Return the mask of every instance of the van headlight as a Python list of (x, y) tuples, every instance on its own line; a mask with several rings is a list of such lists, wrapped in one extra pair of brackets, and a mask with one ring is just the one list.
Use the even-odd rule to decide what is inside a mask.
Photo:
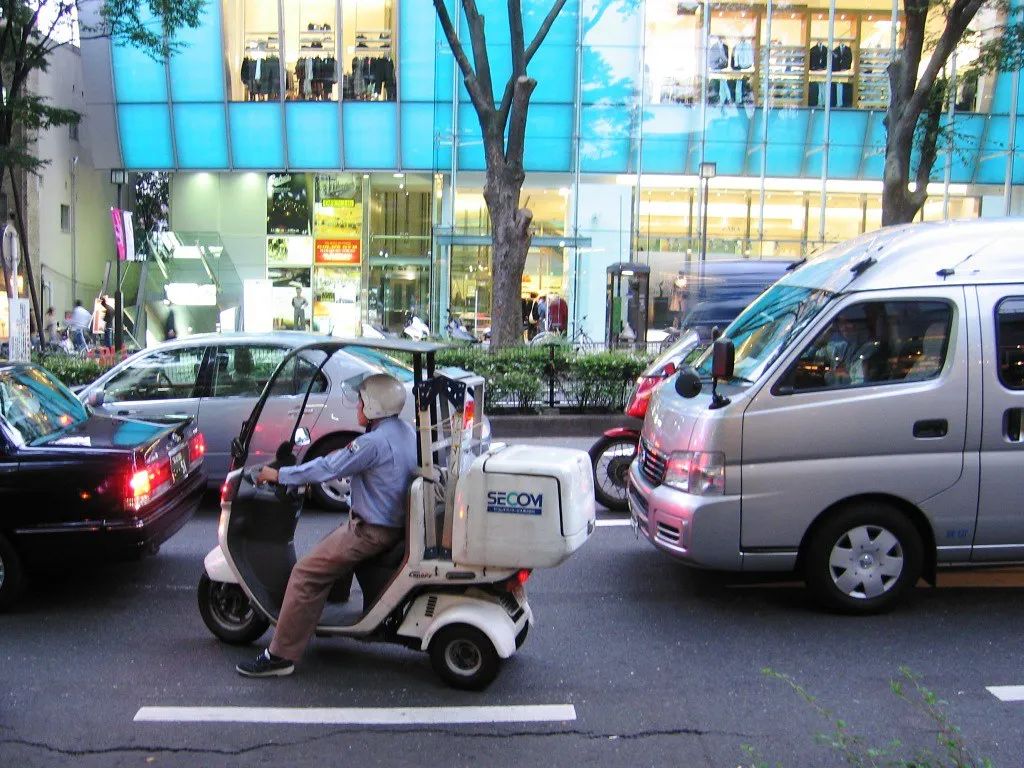
[(684, 492), (702, 496), (723, 494), (725, 486), (725, 454), (715, 452), (683, 451), (671, 453), (668, 461), (663, 483)]

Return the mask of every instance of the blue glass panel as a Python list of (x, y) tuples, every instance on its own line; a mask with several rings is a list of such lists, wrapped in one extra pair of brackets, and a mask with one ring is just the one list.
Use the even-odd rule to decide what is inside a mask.
[[(990, 114), (1010, 114), (1013, 77), (1013, 72), (999, 72), (996, 76), (992, 102), (990, 110)], [(1024, 77), (1021, 77), (1018, 86), (1018, 105), (1024, 104)]]
[(280, 169), (285, 167), (281, 108), (279, 104), (270, 102), (233, 102), (229, 105), (230, 131), (234, 168)]
[(221, 26), (221, 3), (216, 0), (208, 0), (201, 13), (200, 26), (194, 29), (186, 28), (180, 31), (177, 36), (182, 46), (181, 50), (170, 59), (171, 90), (173, 99), (179, 101), (224, 101), (224, 71)]
[(118, 105), (118, 117), (124, 167), (131, 169), (167, 169), (173, 167), (173, 157), (170, 130), (169, 110), (165, 104)]
[(861, 167), (860, 178), (881, 180), (883, 174), (884, 166), (884, 157), (886, 142), (886, 130), (884, 125), (885, 111), (871, 111), (869, 115), (868, 125), (865, 135)]
[(583, 108), (581, 116), (581, 135), (579, 151), (581, 172), (589, 172), (625, 173), (628, 169), (630, 145), (631, 119), (628, 111), (618, 107), (591, 106)]
[[(578, 0), (568, 0), (551, 27), (540, 50), (547, 45), (558, 45), (575, 46), (577, 35), (579, 4)], [(522, 5), (524, 24), (524, 44), (529, 45), (551, 7), (551, 0), (524, 0)], [(507, 0), (501, 0), (496, 4), (499, 12), (504, 11), (507, 30)], [(635, 7), (640, 3), (632, 2)]]
[(809, 109), (773, 109), (768, 112), (767, 175), (791, 177), (799, 175), (803, 164), (805, 148), (805, 140)]
[[(167, 85), (165, 65), (162, 61), (156, 61), (144, 52), (128, 44), (111, 40), (114, 79), (115, 97), (118, 102), (154, 102), (167, 100)], [(160, 22), (148, 11), (148, 4), (142, 3), (139, 10), (140, 20), (159, 34)], [(219, 53), (221, 47), (219, 43), (216, 49)]]
[(803, 163), (799, 175), (814, 178), (821, 178), (824, 144), (825, 118), (823, 109), (808, 109), (808, 130), (805, 143)]
[[(743, 173), (749, 128), (751, 110), (732, 106), (714, 107), (709, 106), (706, 111), (705, 148), (705, 161), (717, 163), (716, 174), (721, 175), (739, 175)], [(699, 147), (696, 152), (690, 152), (691, 173), (699, 173)], [(699, 120), (699, 108), (696, 112)]]
[(569, 171), (571, 162), (572, 108), (568, 106), (544, 105), (535, 104), (530, 107), (525, 144), (524, 163), (525, 171)]
[(335, 169), (340, 167), (339, 132), (339, 116), (337, 102), (292, 102), (285, 105), (289, 166), (295, 168), (320, 169)]
[(583, 48), (582, 99), (584, 104), (629, 104), (635, 101), (639, 92), (640, 76), (640, 51), (639, 47), (609, 46)]
[[(444, 77), (447, 81), (446, 98), (450, 98), (452, 79), (453, 58), (448, 50), (447, 42), (440, 28), (432, 3), (414, 2), (401, 2), (399, 6), (399, 91), (403, 100), (418, 101), (427, 101), (435, 99), (435, 80)], [(448, 51), (446, 56), (438, 56), (444, 51)]]
[(458, 160), (460, 168), (467, 170), (485, 170), (485, 165), (482, 135), (476, 114), (472, 106), (462, 104), (459, 109), (458, 152)]
[[(965, 115), (957, 115), (955, 121), (954, 150), (950, 158), (951, 170), (951, 182), (956, 183), (970, 183), (974, 174), (974, 166), (982, 153), (981, 140), (985, 125), (986, 117), (979, 115)], [(947, 158), (946, 145), (944, 141), (939, 149), (939, 153), (934, 166), (932, 176), (932, 181), (944, 181)]]
[(700, 132), (700, 108), (678, 105), (650, 105), (645, 108), (643, 114), (642, 172), (647, 173), (684, 173), (687, 149), (694, 136), (699, 142)]
[(344, 106), (344, 142), (346, 167), (365, 169), (389, 169), (398, 167), (397, 103), (346, 102)]
[[(1010, 121), (1008, 116), (994, 116), (986, 118), (988, 123), (978, 161), (977, 173), (974, 182), (983, 184), (1003, 185), (1009, 156), (1007, 152), (1009, 145), (1008, 134)], [(1018, 163), (1015, 163), (1015, 177)], [(1022, 128), (1019, 122), (1018, 131)]]
[(175, 140), (179, 167), (193, 169), (220, 169), (228, 167), (228, 158), (225, 113), (223, 103), (213, 104), (194, 104), (174, 103), (174, 114)]
[(584, 46), (610, 45), (624, 45), (639, 46), (643, 32), (643, 24), (644, 4), (633, 0), (589, 0), (582, 10), (583, 42)]
[(869, 113), (859, 110), (838, 110), (831, 113), (829, 160), (828, 173), (830, 178), (854, 179), (858, 177), (863, 151), (863, 146), (868, 124)]
[(451, 105), (436, 103), (402, 103), (401, 137), (402, 141), (402, 167), (410, 170), (451, 168)]
[(574, 97), (576, 63), (574, 46), (554, 45), (549, 39), (541, 47), (529, 65), (528, 72), (538, 80), (538, 85), (532, 97), (532, 102), (571, 103)]

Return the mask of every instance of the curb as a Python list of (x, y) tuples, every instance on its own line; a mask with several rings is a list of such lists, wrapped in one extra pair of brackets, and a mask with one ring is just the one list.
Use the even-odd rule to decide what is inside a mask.
[(521, 437), (536, 437), (548, 435), (554, 437), (591, 437), (596, 438), (609, 429), (622, 426), (630, 426), (639, 429), (643, 421), (629, 417), (622, 413), (602, 414), (563, 414), (555, 410), (547, 413), (532, 415), (487, 415), (490, 421), (493, 439), (499, 439)]

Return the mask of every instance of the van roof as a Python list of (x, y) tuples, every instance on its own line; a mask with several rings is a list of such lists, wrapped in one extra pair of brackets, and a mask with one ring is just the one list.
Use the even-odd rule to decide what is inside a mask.
[(863, 235), (839, 245), (813, 259), (782, 280), (786, 284), (825, 289), (838, 292), (947, 285), (991, 284), (1024, 282), (1024, 218), (1007, 218), (912, 224), (889, 227)]

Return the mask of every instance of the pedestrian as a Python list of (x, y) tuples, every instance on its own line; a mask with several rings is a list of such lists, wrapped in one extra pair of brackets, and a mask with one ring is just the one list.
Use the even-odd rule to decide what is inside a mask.
[(539, 324), (540, 319), (538, 303), (538, 294), (535, 292), (531, 292), (529, 298), (529, 309), (527, 317), (527, 341), (531, 340), (536, 336), (540, 329)]
[(177, 338), (175, 315), (172, 308), (168, 308), (168, 313), (164, 325), (165, 340), (169, 341)]
[(92, 316), (90, 312), (85, 309), (80, 299), (76, 299), (68, 323), (68, 327), (72, 337), (72, 341), (75, 351), (83, 351), (87, 347), (85, 335), (86, 329), (90, 327), (92, 320)]
[(55, 309), (51, 306), (46, 310), (44, 321), (44, 336), (47, 346), (58, 346), (59, 342), (56, 316)]
[(103, 309), (104, 337), (104, 346), (108, 348), (113, 348), (114, 316), (115, 318), (113, 303), (109, 295), (104, 295), (101, 300)]
[(567, 302), (557, 294), (553, 293), (549, 295), (546, 309), (548, 330), (559, 333), (564, 333), (567, 327), (567, 319), (568, 313)]
[(306, 299), (302, 294), (302, 286), (295, 286), (295, 295), (292, 299), (294, 330), (305, 330), (306, 326), (306, 310), (308, 303)]
[(274, 482), (289, 486), (302, 486), (348, 476), (351, 482), (351, 511), (348, 523), (332, 531), (295, 565), (290, 576), (271, 644), (252, 661), (238, 664), (235, 671), (249, 678), (290, 675), (316, 628), (329, 592), (336, 581), (351, 574), (359, 563), (390, 549), (404, 537), (407, 516), (406, 499), (417, 464), (415, 431), (400, 415), (406, 401), (406, 390), (398, 380), (388, 374), (373, 374), (359, 385), (358, 422), (368, 430), (343, 448), (298, 466), (279, 468), (263, 467), (258, 474), (258, 482)]

